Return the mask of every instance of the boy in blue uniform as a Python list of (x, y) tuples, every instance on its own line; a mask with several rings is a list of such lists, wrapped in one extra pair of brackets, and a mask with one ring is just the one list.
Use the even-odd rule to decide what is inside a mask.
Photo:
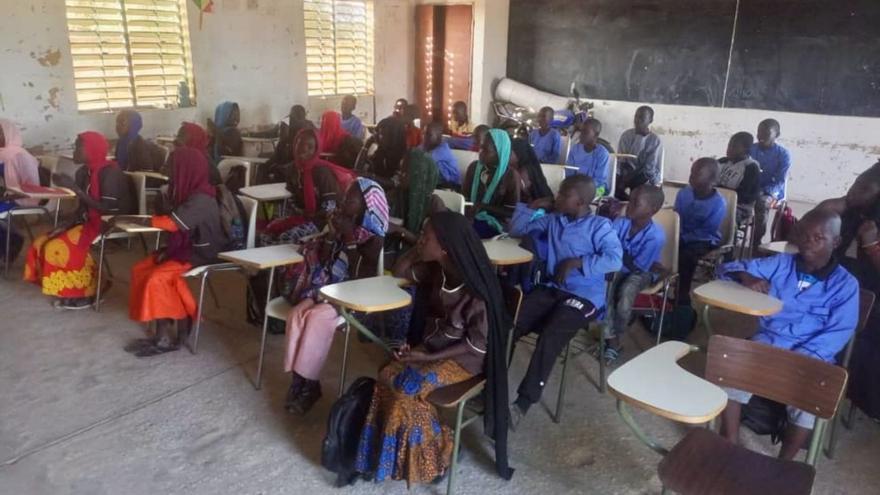
[(579, 167), (577, 173), (590, 176), (596, 185), (598, 196), (604, 196), (608, 190), (608, 181), (611, 158), (609, 153), (604, 146), (599, 145), (598, 140), (602, 128), (601, 121), (590, 117), (582, 125), (580, 135), (580, 144), (571, 148), (565, 164)]
[(592, 214), (590, 205), (595, 196), (595, 186), (588, 176), (576, 175), (563, 180), (554, 205), (554, 212), (541, 216), (541, 210), (535, 211), (519, 203), (511, 224), (511, 234), (519, 236), (539, 236), (546, 241), (548, 281), (534, 289), (523, 301), (514, 335), (515, 340), (531, 332), (538, 333), (538, 340), (527, 371), (518, 389), (518, 396), (511, 410), (511, 427), (515, 427), (531, 406), (539, 400), (544, 386), (560, 353), (579, 329), (585, 328), (605, 305), (605, 274), (620, 270), (622, 257), (621, 245), (608, 219)]
[(554, 118), (554, 112), (552, 108), (548, 107), (543, 107), (539, 112), (537, 119), (539, 128), (532, 130), (529, 134), (529, 142), (534, 148), (540, 162), (554, 164), (559, 163), (561, 150), (561, 137), (559, 133), (556, 129), (552, 129), (550, 125)]
[[(724, 264), (717, 269), (720, 278), (736, 281), (753, 290), (769, 294), (783, 301), (782, 311), (760, 319), (758, 330), (750, 339), (835, 364), (836, 357), (853, 335), (859, 315), (859, 286), (857, 281), (832, 255), (840, 243), (841, 219), (836, 213), (818, 209), (810, 212), (796, 225), (795, 242), (800, 253), (796, 255), (786, 254)], [(778, 458), (792, 460), (808, 438), (816, 416), (787, 405), (790, 426), (784, 435)], [(742, 404), (748, 403), (752, 394), (736, 389), (726, 389), (730, 400), (722, 415), (722, 434), (733, 443), (737, 443)]]
[(350, 135), (360, 140), (363, 140), (365, 136), (365, 129), (360, 119), (352, 113), (356, 107), (357, 101), (356, 97), (352, 95), (347, 95), (342, 99), (341, 106), (341, 124), (343, 129)]
[(425, 152), (429, 154), (436, 164), (439, 170), (440, 176), (440, 187), (451, 188), (455, 190), (459, 190), (461, 186), (461, 180), (460, 171), (456, 159), (447, 143), (443, 141), (443, 135), (444, 127), (441, 122), (434, 121), (425, 128), (422, 146)]
[(774, 119), (766, 119), (759, 123), (757, 131), (757, 142), (752, 145), (750, 151), (750, 156), (760, 164), (761, 172), (759, 181), (761, 193), (755, 204), (755, 246), (759, 246), (766, 231), (768, 211), (779, 201), (785, 199), (785, 184), (791, 164), (789, 151), (775, 142), (780, 134), (780, 123)]
[(610, 323), (604, 336), (606, 342), (604, 358), (608, 364), (612, 364), (619, 356), (622, 350), (620, 338), (628, 328), (632, 314), (632, 308), (637, 295), (656, 280), (657, 276), (666, 270), (659, 262), (666, 240), (663, 228), (651, 219), (662, 207), (664, 199), (663, 190), (659, 187), (646, 184), (636, 188), (631, 194), (625, 216), (616, 219), (612, 226), (623, 248), (623, 266), (615, 276), (611, 286), (611, 299), (605, 320)]
[(721, 241), (720, 227), (726, 211), (726, 201), (714, 187), (719, 175), (719, 165), (716, 159), (703, 157), (694, 162), (691, 168), (688, 186), (677, 193), (674, 208), (680, 217), (679, 274), (678, 292), (676, 302), (678, 306), (690, 306), (690, 290), (693, 277), (700, 258), (717, 247)]

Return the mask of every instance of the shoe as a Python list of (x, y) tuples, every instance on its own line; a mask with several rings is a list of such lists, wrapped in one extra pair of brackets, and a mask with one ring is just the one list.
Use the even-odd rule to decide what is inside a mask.
[(150, 357), (178, 350), (180, 346), (174, 345), (166, 346), (155, 344), (142, 348), (134, 352), (135, 357)]
[(53, 306), (60, 309), (69, 310), (79, 310), (86, 309), (90, 308), (92, 304), (90, 298), (66, 298), (57, 300), (53, 304)]
[(133, 340), (124, 346), (124, 351), (134, 354), (142, 349), (156, 345), (156, 340), (152, 338), (142, 338)]
[(290, 404), (288, 410), (294, 413), (301, 415), (307, 414), (310, 410), (321, 397), (322, 395), (320, 381), (306, 380), (299, 391), (295, 398)]
[(619, 358), (623, 350), (623, 347), (615, 348), (610, 346), (606, 346), (604, 350), (604, 356), (606, 366), (612, 366)]
[(295, 372), (293, 372), (292, 380), (286, 395), (285, 404), (285, 409), (289, 412), (293, 412), (293, 405), (297, 400), (297, 398), (305, 383), (305, 379)]

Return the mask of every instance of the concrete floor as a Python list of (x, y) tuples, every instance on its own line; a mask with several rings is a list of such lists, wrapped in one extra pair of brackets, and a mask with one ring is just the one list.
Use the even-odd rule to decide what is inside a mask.
[[(320, 466), (320, 451), (327, 414), (336, 391), (342, 340), (337, 338), (325, 375), (325, 396), (306, 418), (286, 414), (282, 406), (289, 378), (281, 370), (282, 337), (270, 335), (263, 391), (252, 389), (260, 332), (245, 323), (243, 315), (244, 285), (235, 273), (218, 277), (222, 308), (209, 304), (198, 355), (180, 351), (149, 359), (137, 359), (122, 351), (123, 344), (144, 334), (143, 328), (127, 319), (127, 269), (142, 253), (137, 248), (133, 252), (117, 251), (111, 255), (117, 278), (101, 313), (54, 311), (36, 287), (17, 281), (0, 281), (0, 398), (0, 494), (145, 494), (408, 493), (405, 483), (389, 482), (378, 486), (364, 481), (342, 491), (331, 486), (332, 475)], [(517, 470), (512, 482), (505, 482), (493, 475), (491, 446), (478, 423), (466, 429), (458, 493), (567, 493), (636, 494), (659, 493), (660, 485), (655, 472), (659, 457), (639, 442), (616, 415), (612, 398), (598, 393), (594, 385), (598, 367), (592, 358), (581, 354), (571, 366), (562, 424), (553, 424), (544, 407), (535, 407), (510, 440), (510, 462)], [(821, 459), (814, 494), (875, 494), (880, 483), (880, 427), (859, 415), (853, 431), (841, 430), (836, 460)], [(636, 419), (663, 443), (671, 447), (687, 428), (636, 410)], [(383, 359), (374, 347), (355, 343), (350, 376), (373, 375)], [(643, 330), (634, 328), (626, 345), (628, 358), (651, 343)], [(715, 328), (746, 331), (752, 323), (719, 312)], [(512, 389), (521, 377), (531, 350), (520, 345), (512, 367)], [(766, 439), (744, 434), (744, 444), (761, 451), (775, 452)], [(546, 389), (545, 406), (555, 405), (558, 370)], [(444, 493), (445, 485), (413, 488), (413, 493)], [(701, 369), (701, 355), (689, 356), (684, 364), (690, 369)]]

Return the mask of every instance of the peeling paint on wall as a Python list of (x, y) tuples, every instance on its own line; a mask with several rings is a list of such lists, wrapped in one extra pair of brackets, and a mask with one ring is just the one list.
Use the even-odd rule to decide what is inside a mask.
[(54, 87), (49, 90), (49, 102), (50, 106), (59, 111), (60, 106), (59, 95), (61, 89), (57, 87)]
[(51, 49), (46, 51), (44, 55), (38, 58), (36, 56), (34, 52), (31, 52), (31, 57), (36, 59), (41, 66), (47, 67), (52, 66), (56, 66), (59, 64), (61, 57), (61, 53), (59, 49), (51, 50)]

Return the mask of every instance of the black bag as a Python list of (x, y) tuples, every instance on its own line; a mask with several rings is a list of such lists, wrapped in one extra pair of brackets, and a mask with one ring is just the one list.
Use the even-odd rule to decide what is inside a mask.
[(780, 442), (788, 425), (788, 417), (785, 405), (756, 395), (753, 395), (747, 404), (743, 405), (741, 415), (741, 424), (759, 435), (770, 435), (772, 443), (776, 444)]
[[(671, 311), (667, 311), (663, 323), (663, 337), (667, 339), (685, 341), (696, 326), (697, 322), (697, 314), (690, 305), (676, 305)], [(657, 335), (659, 324), (659, 315), (656, 319), (655, 317), (648, 315), (642, 317), (642, 323), (652, 334)]]
[(322, 444), (321, 464), (327, 469), (337, 474), (336, 486), (341, 487), (351, 484), (355, 481), (358, 475), (355, 469), (355, 461), (362, 428), (363, 428), (374, 390), (375, 380), (367, 377), (360, 377), (352, 383), (346, 393), (333, 404), (328, 419), (327, 432)]

